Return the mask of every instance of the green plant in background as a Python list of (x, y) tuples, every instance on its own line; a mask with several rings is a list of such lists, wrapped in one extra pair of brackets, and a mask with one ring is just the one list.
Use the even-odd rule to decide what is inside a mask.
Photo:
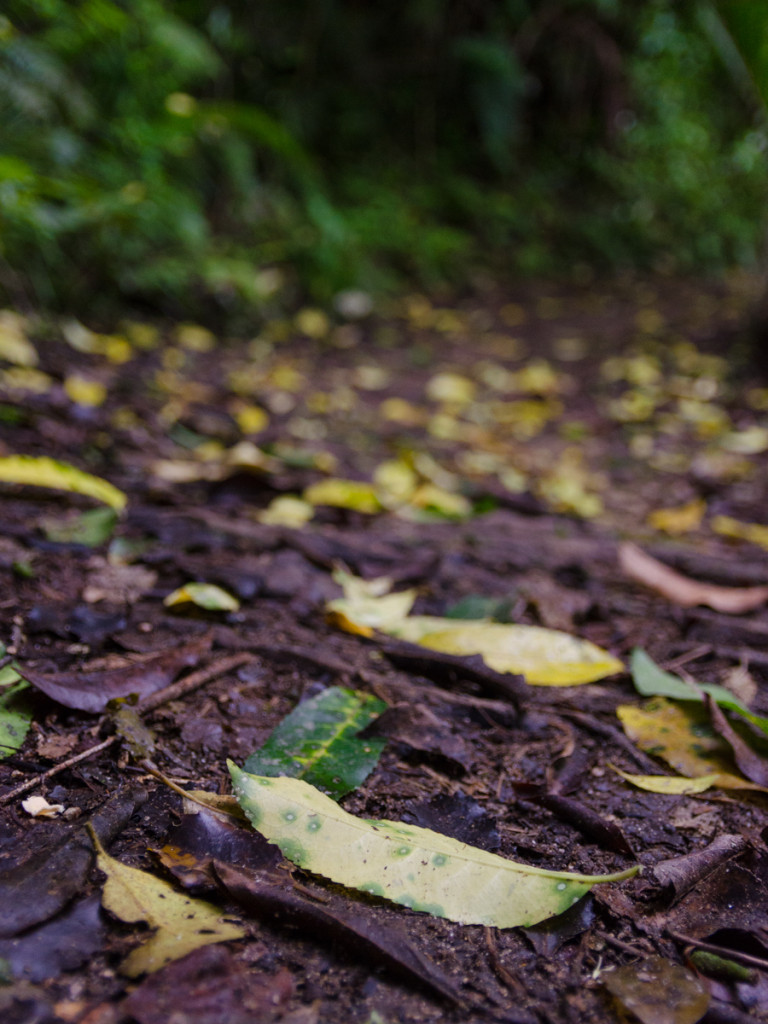
[[(508, 272), (556, 273), (577, 264), (713, 267), (755, 259), (766, 195), (765, 126), (746, 92), (723, 87), (725, 50), (707, 21), (710, 4), (679, 5), (670, 0), (620, 4), (615, 0), (567, 0), (554, 6), (535, 0), (421, 0), (394, 8), (332, 0), (319, 5), (291, 0), (250, 5), (180, 0), (8, 0), (0, 17), (0, 299), (6, 303), (55, 307), (107, 318), (125, 301), (184, 316), (247, 317), (305, 292), (324, 302), (342, 287), (386, 288), (463, 281), (476, 265)], [(730, 27), (734, 39), (753, 39), (748, 2), (719, 5), (739, 10), (745, 32)]]

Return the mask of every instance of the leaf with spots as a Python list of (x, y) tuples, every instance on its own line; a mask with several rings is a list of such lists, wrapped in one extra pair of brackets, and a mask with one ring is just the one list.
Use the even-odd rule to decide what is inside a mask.
[(179, 892), (169, 883), (148, 873), (124, 864), (108, 855), (99, 842), (94, 831), (90, 830), (98, 857), (98, 868), (107, 875), (102, 898), (104, 907), (125, 922), (146, 922), (156, 931), (145, 943), (133, 950), (120, 966), (121, 973), (129, 977), (136, 977), (147, 972), (152, 972), (204, 945), (241, 938), (245, 933), (241, 926), (230, 920), (214, 905)]
[(401, 822), (360, 819), (346, 812), (332, 800), (302, 780), (253, 776), (229, 762), (235, 795), (257, 831), (280, 848), (284, 856), (302, 868), (337, 882), (418, 910), (459, 922), (505, 928), (533, 924), (566, 911), (596, 884), (632, 878), (638, 867), (607, 875), (586, 875), (541, 869), (514, 862), (430, 830)]
[(359, 738), (358, 733), (369, 725), (386, 707), (385, 703), (372, 695), (340, 687), (330, 687), (318, 695), (302, 702), (280, 722), (263, 746), (245, 761), (245, 770), (254, 775), (301, 778), (338, 800), (362, 784), (375, 766), (387, 741), (384, 737)]

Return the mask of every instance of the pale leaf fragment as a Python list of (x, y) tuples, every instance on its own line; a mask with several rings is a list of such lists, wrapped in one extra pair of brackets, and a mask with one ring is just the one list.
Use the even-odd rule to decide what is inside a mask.
[(682, 607), (705, 605), (723, 613), (738, 614), (755, 609), (768, 600), (768, 586), (759, 586), (738, 588), (724, 587), (690, 579), (677, 572), (646, 553), (632, 543), (622, 543), (619, 548), (619, 562), (624, 573)]

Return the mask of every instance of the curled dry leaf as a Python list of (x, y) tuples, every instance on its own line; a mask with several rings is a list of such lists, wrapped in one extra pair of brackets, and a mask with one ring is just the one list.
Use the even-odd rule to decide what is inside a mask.
[(737, 614), (752, 610), (764, 604), (768, 597), (768, 586), (760, 586), (739, 588), (725, 587), (690, 579), (670, 568), (646, 553), (633, 543), (625, 543), (619, 546), (619, 559), (621, 567), (625, 574), (642, 583), (682, 607), (692, 607), (698, 605), (706, 605), (717, 611), (732, 614)]

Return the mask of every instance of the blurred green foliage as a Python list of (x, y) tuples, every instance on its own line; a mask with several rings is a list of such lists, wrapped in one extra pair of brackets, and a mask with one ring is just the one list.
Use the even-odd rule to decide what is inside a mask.
[(466, 280), (471, 271), (554, 273), (591, 266), (652, 265), (674, 270), (748, 263), (758, 257), (768, 179), (764, 115), (749, 88), (737, 88), (711, 4), (665, 0), (412, 0), (407, 4), (333, 0), (248, 4), (181, 0), (7, 0), (0, 15), (0, 300), (102, 315), (124, 301), (183, 316), (233, 315), (308, 295), (323, 301), (344, 287), (382, 289), (407, 281), (423, 285)]

